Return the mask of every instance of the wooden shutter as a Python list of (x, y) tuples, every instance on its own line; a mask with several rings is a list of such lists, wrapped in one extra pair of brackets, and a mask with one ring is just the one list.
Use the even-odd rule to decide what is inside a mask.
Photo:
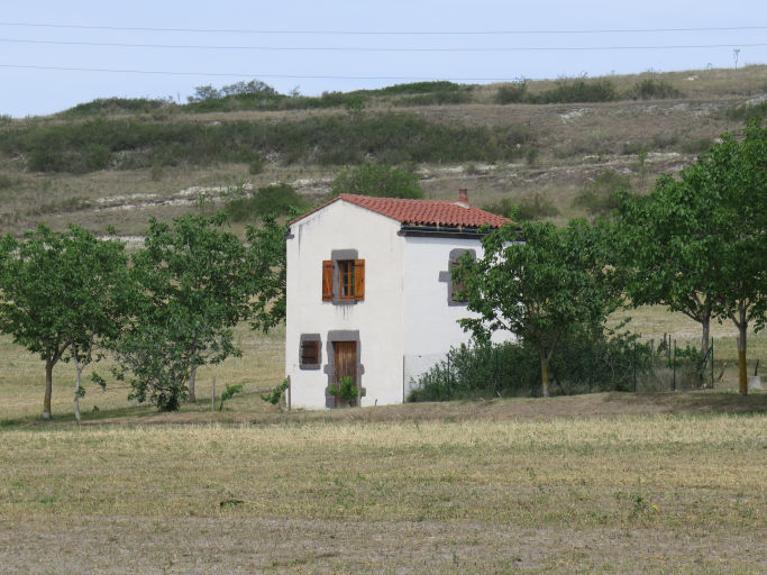
[(322, 270), (322, 301), (333, 301), (333, 275), (334, 265), (332, 260), (324, 260)]
[(365, 288), (365, 259), (356, 259), (354, 265), (354, 280), (355, 284), (354, 291), (354, 296), (357, 301), (364, 300)]

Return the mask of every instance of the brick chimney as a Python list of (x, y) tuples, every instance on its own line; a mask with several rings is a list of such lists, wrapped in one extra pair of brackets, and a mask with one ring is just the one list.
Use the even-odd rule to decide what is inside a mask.
[(465, 208), (469, 208), (470, 207), (468, 195), (468, 190), (465, 188), (460, 188), (458, 191), (458, 201), (455, 203), (458, 205)]

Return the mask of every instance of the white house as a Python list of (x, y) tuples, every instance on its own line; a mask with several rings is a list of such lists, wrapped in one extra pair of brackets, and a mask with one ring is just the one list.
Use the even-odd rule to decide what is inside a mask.
[(479, 258), (482, 254), (481, 240), (484, 230), (509, 223), (505, 218), (470, 206), (464, 189), (456, 202), (369, 197), (343, 194), (291, 223), (287, 243), (286, 375), (290, 377), (289, 404), (292, 408), (323, 408), (337, 405), (327, 387), (344, 376), (352, 376), (360, 392), (359, 405), (365, 406), (401, 403), (406, 399), (412, 380), (444, 358), (450, 348), (470, 339), (456, 321), (469, 315), (465, 303), (454, 298), (450, 270), (453, 263), (467, 251)]

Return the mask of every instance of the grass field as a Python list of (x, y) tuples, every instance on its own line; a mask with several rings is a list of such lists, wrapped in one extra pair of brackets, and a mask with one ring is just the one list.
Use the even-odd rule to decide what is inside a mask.
[[(388, 410), (392, 419), (377, 421), (338, 419), (238, 425), (103, 427), (3, 432), (0, 447), (0, 561), (4, 573), (363, 573), (763, 573), (767, 567), (767, 476), (766, 415), (652, 415), (609, 417), (492, 420), (472, 403), (452, 407), (456, 413), (466, 409), (468, 419), (419, 421), (397, 419), (409, 406)], [(621, 397), (589, 397), (597, 414), (602, 403), (622, 404)], [(496, 415), (514, 407), (515, 401), (497, 401), (489, 405)], [(542, 414), (561, 400), (536, 400)]]
[[(176, 414), (162, 414), (126, 401), (127, 389), (113, 385), (107, 393), (89, 389), (84, 425), (77, 427), (71, 417), (71, 389), (66, 367), (58, 369), (53, 423), (37, 420), (42, 393), (40, 362), (0, 339), (0, 566), (8, 574), (163, 573), (764, 573), (767, 568), (767, 393), (742, 398), (728, 390), (680, 394), (600, 394), (568, 397), (423, 404), (318, 412), (283, 412), (259, 399), (258, 391), (279, 381), (282, 369), (282, 332), (264, 338), (243, 330), (238, 332), (245, 355), (201, 374), (199, 396), (209, 397), (211, 383), (244, 382), (247, 390), (222, 412), (212, 412), (206, 398)], [(691, 327), (656, 310), (638, 310), (637, 325), (683, 337)], [(726, 330), (716, 332), (722, 353), (730, 354)]]

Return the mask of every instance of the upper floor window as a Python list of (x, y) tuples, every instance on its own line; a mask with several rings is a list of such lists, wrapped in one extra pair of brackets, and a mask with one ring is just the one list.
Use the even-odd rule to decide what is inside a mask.
[(464, 283), (458, 281), (453, 278), (453, 274), (456, 268), (460, 265), (461, 259), (467, 255), (472, 259), (476, 259), (476, 254), (474, 250), (468, 249), (455, 249), (450, 252), (449, 256), (448, 269), (450, 277), (448, 287), (448, 305), (466, 305), (468, 302)]
[(322, 276), (322, 300), (343, 303), (364, 301), (365, 283), (365, 259), (341, 259), (337, 260), (324, 260)]

